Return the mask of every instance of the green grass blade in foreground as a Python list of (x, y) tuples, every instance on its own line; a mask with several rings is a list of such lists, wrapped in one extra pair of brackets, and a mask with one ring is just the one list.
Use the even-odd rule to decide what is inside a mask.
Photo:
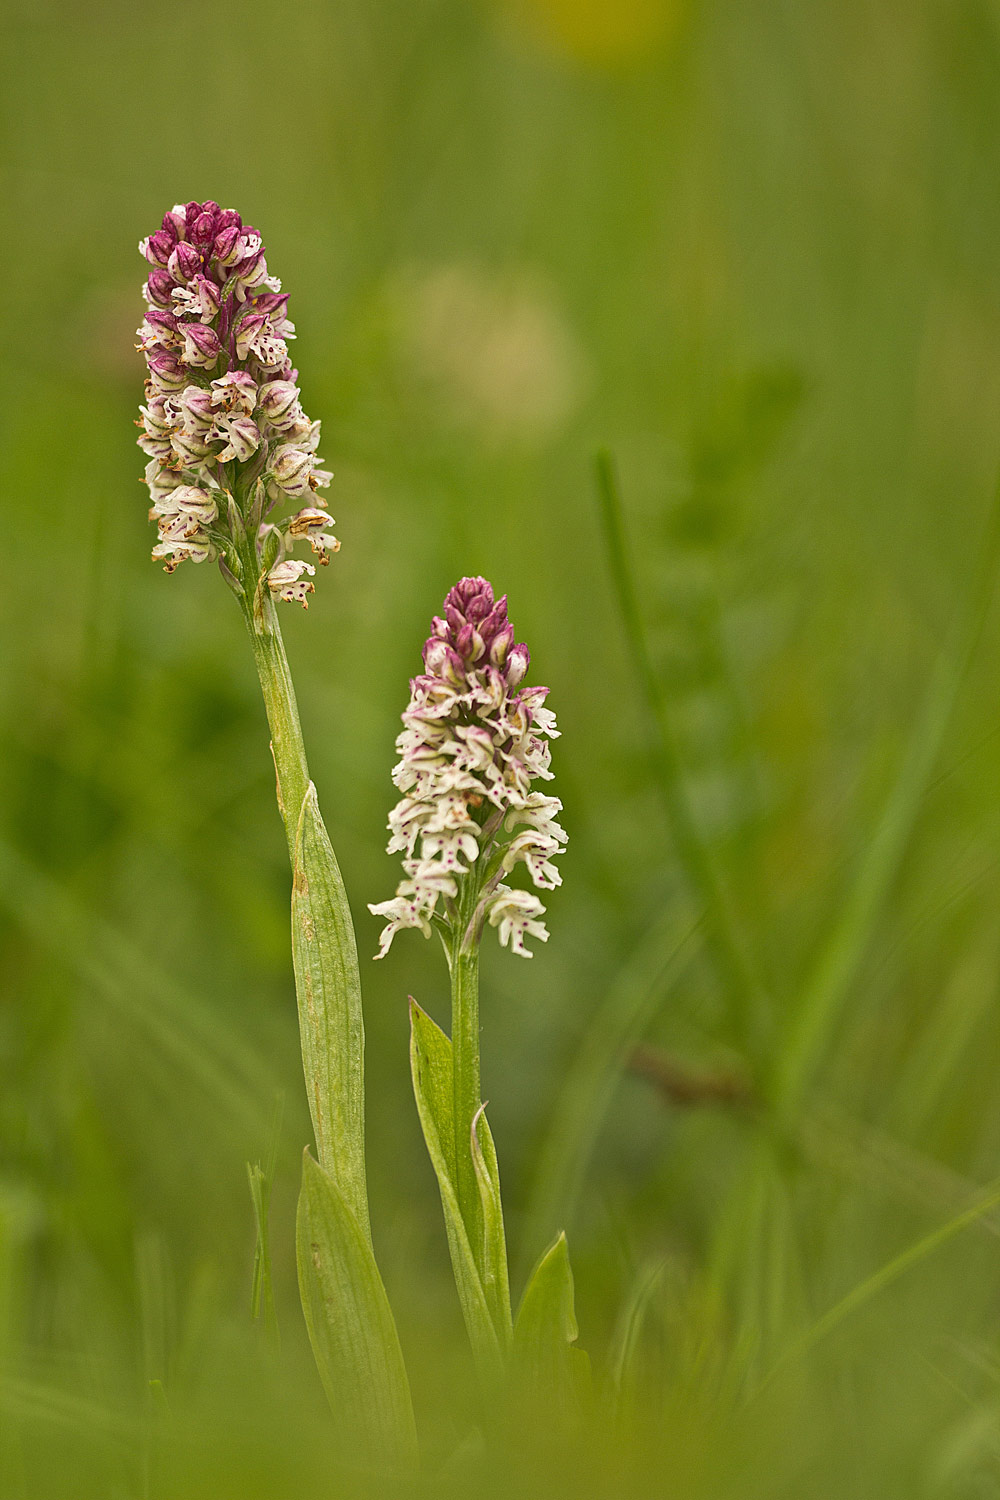
[(410, 1467), (416, 1462), (416, 1438), (409, 1387), (393, 1316), (368, 1238), (334, 1179), (305, 1151), (297, 1221), (297, 1257), (301, 1299), (316, 1362), (351, 1463), (360, 1458), (362, 1467), (393, 1470)]
[(903, 763), (849, 892), (803, 988), (801, 999), (777, 1058), (774, 1090), (777, 1104), (785, 1113), (794, 1111), (809, 1088), (837, 1026), (868, 945), (874, 927), (911, 836), (963, 682), (981, 634), (993, 595), (1000, 550), (1000, 487), (998, 483), (981, 552), (980, 564), (967, 607), (953, 625), (951, 644), (938, 655)]
[(766, 997), (754, 973), (712, 858), (703, 840), (687, 795), (668, 703), (649, 650), (624, 530), (621, 500), (612, 454), (602, 450), (596, 457), (597, 483), (609, 566), (633, 664), (640, 685), (648, 726), (650, 760), (662, 795), (676, 852), (693, 896), (704, 912), (706, 935), (723, 985), (734, 1040), (748, 1049), (766, 1023)]
[(411, 1066), (416, 1103), (427, 1149), (438, 1181), (456, 1287), (477, 1365), (486, 1386), (495, 1388), (503, 1374), (502, 1334), (498, 1329), (462, 1214), (451, 1170), (455, 1155), (451, 1040), (411, 998)]
[(565, 1073), (540, 1150), (521, 1245), (525, 1264), (561, 1225), (571, 1228), (594, 1149), (631, 1052), (658, 1012), (680, 971), (693, 953), (699, 924), (683, 923), (676, 913), (669, 910), (648, 929), (602, 999)]
[(519, 1381), (525, 1386), (538, 1392), (546, 1401), (557, 1405), (571, 1403), (580, 1395), (589, 1372), (589, 1360), (584, 1352), (574, 1347), (578, 1332), (575, 1310), (574, 1283), (565, 1233), (560, 1233), (538, 1262), (527, 1284), (517, 1315), (514, 1334), (514, 1365)]
[(304, 1075), (320, 1165), (332, 1176), (364, 1235), (370, 1236), (364, 1152), (364, 1030), (356, 944), (350, 908), (336, 858), (319, 811), (315, 789), (310, 781), (302, 803), (295, 846), (292, 904), (292, 941)]

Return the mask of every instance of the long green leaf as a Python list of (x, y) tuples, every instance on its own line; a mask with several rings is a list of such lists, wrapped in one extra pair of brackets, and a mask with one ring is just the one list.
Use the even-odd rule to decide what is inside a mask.
[(301, 1299), (315, 1359), (344, 1443), (365, 1468), (396, 1469), (411, 1467), (416, 1462), (416, 1439), (408, 1381), (393, 1316), (368, 1238), (334, 1179), (305, 1151), (297, 1221), (297, 1257)]
[(452, 1047), (449, 1038), (411, 998), (411, 1067), (417, 1108), (427, 1148), (438, 1182), (456, 1287), (477, 1365), (485, 1382), (492, 1386), (500, 1381), (503, 1369), (501, 1344), (490, 1303), (462, 1215), (452, 1172), (454, 1149)]
[(538, 1262), (528, 1282), (518, 1311), (514, 1333), (514, 1356), (515, 1368), (522, 1383), (558, 1406), (572, 1404), (578, 1399), (589, 1370), (587, 1355), (573, 1347), (578, 1335), (574, 1301), (574, 1285), (565, 1233), (561, 1232)]
[(310, 782), (303, 802), (296, 835), (292, 906), (292, 942), (304, 1073), (319, 1162), (337, 1183), (364, 1234), (370, 1238), (364, 1154), (364, 1030), (356, 943), (348, 900), (336, 858), (318, 807), (315, 788)]
[(474, 1119), (471, 1134), (471, 1149), (482, 1209), (482, 1241), (480, 1266), (484, 1289), (500, 1339), (505, 1344), (509, 1344), (512, 1333), (512, 1322), (505, 1234), (496, 1150), (486, 1116), (484, 1103)]

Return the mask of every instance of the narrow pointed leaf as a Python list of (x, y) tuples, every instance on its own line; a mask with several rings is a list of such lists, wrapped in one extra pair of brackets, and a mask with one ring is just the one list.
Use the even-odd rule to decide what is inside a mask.
[(297, 1221), (297, 1253), (300, 1294), (315, 1359), (346, 1449), (365, 1466), (386, 1469), (410, 1468), (416, 1459), (416, 1441), (409, 1387), (393, 1316), (368, 1238), (335, 1180), (305, 1151)]
[(578, 1335), (574, 1301), (574, 1285), (565, 1233), (561, 1233), (538, 1262), (528, 1282), (517, 1316), (514, 1333), (514, 1351), (515, 1367), (522, 1382), (538, 1391), (557, 1404), (571, 1404), (578, 1398), (589, 1370), (588, 1356), (573, 1347)]
[(427, 1148), (438, 1181), (455, 1281), (469, 1337), (480, 1372), (486, 1382), (495, 1385), (502, 1373), (501, 1347), (490, 1306), (462, 1215), (452, 1172), (454, 1149), (452, 1050), (451, 1041), (415, 1002), (411, 1000), (411, 1068), (418, 1112)]
[(509, 1346), (512, 1334), (512, 1322), (505, 1234), (496, 1150), (483, 1104), (473, 1121), (470, 1143), (482, 1209), (482, 1241), (480, 1267), (484, 1289), (498, 1335), (505, 1347)]
[(339, 867), (319, 811), (315, 789), (310, 782), (301, 810), (296, 840), (292, 903), (292, 940), (304, 1073), (319, 1162), (335, 1180), (365, 1236), (370, 1236), (364, 1158), (364, 1035), (359, 972), (353, 922)]

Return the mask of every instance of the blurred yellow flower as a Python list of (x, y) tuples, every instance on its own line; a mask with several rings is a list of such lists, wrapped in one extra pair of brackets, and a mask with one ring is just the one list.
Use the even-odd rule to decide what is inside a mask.
[(611, 65), (636, 62), (650, 55), (675, 32), (686, 7), (686, 0), (506, 0), (507, 8), (520, 28), (542, 44), (588, 64)]

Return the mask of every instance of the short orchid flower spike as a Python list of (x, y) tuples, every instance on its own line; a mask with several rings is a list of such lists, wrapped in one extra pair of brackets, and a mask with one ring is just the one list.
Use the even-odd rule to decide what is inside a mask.
[[(279, 280), (268, 274), (262, 237), (235, 212), (210, 201), (175, 205), (139, 247), (150, 268), (142, 291), (148, 308), (137, 336), (148, 370), (138, 443), (149, 459), (145, 474), (160, 538), (152, 554), (171, 573), (182, 563), (217, 559), (228, 582), (249, 597), (265, 586), (271, 596), (307, 605), (314, 565), (288, 556), (295, 544), (307, 542), (318, 563), (325, 565), (341, 543), (330, 532), (333, 522), (319, 494), (333, 479), (316, 455), (320, 426), (305, 415), (287, 344), (295, 335)], [(274, 513), (291, 502), (295, 513), (281, 517)]]
[[(549, 740), (557, 736), (555, 715), (544, 706), (548, 688), (523, 686), (529, 663), (528, 647), (515, 643), (505, 596), (497, 601), (489, 581), (464, 577), (449, 593), (423, 650), (424, 673), (414, 678), (397, 745), (400, 758), (392, 777), (402, 796), (390, 815), (388, 853), (402, 853), (405, 876), (392, 899), (369, 908), (386, 919), (379, 957), (385, 954), (397, 930), (416, 927), (428, 937), (435, 925), (449, 943), (467, 949), (477, 946), (486, 923), (498, 930), (500, 943), (529, 958), (526, 937), (547, 941), (543, 903), (535, 891), (552, 889), (561, 882), (555, 861), (568, 837), (557, 821), (561, 801), (533, 788), (534, 782), (551, 780)], [(503, 881), (519, 864), (525, 867), (534, 890), (512, 887)]]

